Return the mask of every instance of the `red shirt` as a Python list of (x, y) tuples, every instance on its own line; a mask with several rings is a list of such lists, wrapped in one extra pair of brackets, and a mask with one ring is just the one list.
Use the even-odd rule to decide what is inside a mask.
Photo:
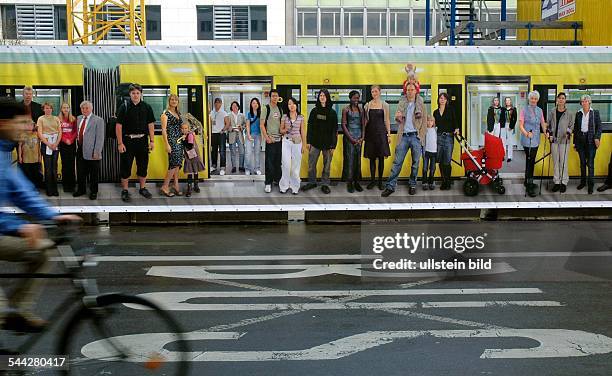
[(72, 122), (60, 116), (60, 123), (62, 131), (62, 135), (61, 142), (67, 144), (73, 144), (77, 136), (77, 132), (76, 119)]

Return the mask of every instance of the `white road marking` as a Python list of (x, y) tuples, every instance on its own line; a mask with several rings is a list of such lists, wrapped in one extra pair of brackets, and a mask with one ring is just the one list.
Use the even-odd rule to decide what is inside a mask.
[(434, 288), (430, 289), (421, 288), (417, 289), (398, 289), (354, 290), (270, 290), (248, 291), (192, 291), (184, 292), (180, 291), (158, 292), (139, 294), (143, 298), (150, 299), (159, 303), (180, 302), (190, 299), (203, 298), (254, 298), (277, 297), (302, 297), (306, 298), (335, 297), (355, 297), (360, 298), (366, 296), (410, 296), (433, 295), (472, 295), (495, 294), (539, 294), (543, 293), (541, 289), (537, 288)]
[[(428, 337), (454, 339), (495, 338), (505, 340), (519, 338), (530, 339), (539, 342), (538, 346), (530, 348), (485, 349), (480, 356), (481, 359), (528, 359), (581, 357), (612, 352), (612, 339), (603, 335), (576, 330), (552, 329), (503, 329), (450, 330), (400, 331), (370, 331), (338, 339), (324, 344), (301, 350), (237, 351), (212, 351), (192, 352), (186, 355), (194, 362), (210, 361), (221, 362), (247, 362), (325, 360), (341, 359), (376, 347), (404, 339), (416, 339), (420, 337)], [(141, 362), (146, 360), (137, 354), (150, 354), (158, 351), (169, 361), (176, 361), (181, 359), (180, 353), (166, 350), (163, 348), (177, 337), (167, 333), (149, 333), (114, 337), (113, 339), (132, 349), (134, 355), (126, 360), (133, 362)], [(91, 359), (102, 359), (113, 360), (115, 355), (105, 344), (105, 339), (86, 344), (81, 351), (83, 355)], [(211, 338), (211, 334), (224, 335), (226, 339), (237, 340), (243, 335), (233, 332), (224, 333), (198, 332), (200, 333), (187, 333), (188, 341), (208, 339), (224, 339), (219, 336)]]
[[(461, 301), (459, 302), (394, 302), (372, 303), (368, 302), (348, 303), (257, 303), (250, 304), (248, 303), (195, 304), (189, 303), (176, 303), (168, 305), (158, 302), (163, 310), (174, 311), (267, 311), (290, 310), (361, 310), (384, 309), (406, 309), (429, 308), (478, 308), (493, 307), (516, 306), (539, 307), (559, 307), (564, 305), (559, 302), (553, 301)], [(147, 310), (147, 308), (139, 305), (123, 303), (131, 309)]]
[[(248, 270), (252, 266), (252, 270), (286, 270), (282, 265), (257, 265), (246, 266), (242, 265), (218, 266), (152, 266), (146, 275), (152, 276), (201, 280), (212, 280), (216, 279), (229, 280), (258, 280), (304, 278), (314, 277), (337, 274), (359, 277), (386, 278), (417, 278), (436, 277), (447, 272), (413, 272), (399, 273), (363, 271), (360, 264), (316, 264), (312, 265), (304, 264), (300, 265), (293, 265), (287, 269), (295, 270), (299, 266), (300, 271), (285, 273), (265, 273), (249, 274), (227, 273), (215, 273), (207, 271), (222, 268), (226, 270)], [(477, 270), (461, 272), (461, 275), (483, 275), (507, 273), (517, 271), (505, 262), (495, 263), (492, 270)]]

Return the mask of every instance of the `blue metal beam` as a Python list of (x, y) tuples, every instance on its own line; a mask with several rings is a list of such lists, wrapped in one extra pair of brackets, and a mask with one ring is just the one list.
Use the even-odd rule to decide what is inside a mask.
[(426, 0), (425, 6), (426, 10), (426, 18), (425, 22), (426, 34), (426, 43), (428, 42), (431, 36), (430, 30), (431, 28), (431, 6), (430, 1), (432, 0)]
[(451, 0), (451, 11), (450, 28), (449, 45), (454, 46), (455, 44), (455, 34), (456, 14), (456, 0)]
[[(501, 0), (501, 20), (502, 22), (507, 20), (507, 0)], [(501, 39), (504, 40), (506, 39), (506, 29), (504, 28), (502, 28), (501, 33)]]

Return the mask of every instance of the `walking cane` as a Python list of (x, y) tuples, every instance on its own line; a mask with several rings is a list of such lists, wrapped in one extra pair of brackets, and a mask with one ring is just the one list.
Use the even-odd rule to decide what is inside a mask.
[(548, 140), (548, 134), (546, 134), (545, 140), (543, 153), (543, 157), (541, 161), (542, 163), (541, 170), (541, 174), (539, 186), (539, 190), (538, 195), (541, 195), (541, 192), (542, 184), (544, 176), (543, 177), (544, 164), (546, 156), (546, 140)]
[(571, 137), (569, 133), (567, 133), (567, 142), (564, 146), (564, 153), (562, 165), (561, 174), (561, 184), (563, 184), (564, 172), (567, 155), (568, 150), (570, 146), (569, 141), (570, 143), (570, 137)]
[[(553, 163), (552, 150), (552, 141), (550, 141), (549, 163), (547, 170), (547, 176), (549, 177), (547, 180), (546, 190), (549, 190), (550, 188), (550, 184), (552, 180), (552, 178), (550, 172), (551, 164)], [(554, 136), (553, 139), (554, 141)]]
[[(530, 187), (530, 184), (529, 179), (526, 175), (525, 180), (526, 178), (525, 191), (525, 198), (527, 197), (527, 193)], [(531, 152), (532, 138), (529, 138), (529, 150), (527, 154), (526, 155), (526, 162), (530, 156)]]

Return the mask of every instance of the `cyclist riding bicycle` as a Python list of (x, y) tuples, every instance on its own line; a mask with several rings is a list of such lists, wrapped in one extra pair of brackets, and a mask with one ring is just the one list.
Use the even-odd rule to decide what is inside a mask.
[[(41, 273), (47, 271), (50, 267), (46, 251), (54, 245), (47, 237), (44, 227), (38, 224), (30, 223), (18, 215), (0, 210), (0, 261), (23, 262), (28, 264), (27, 273)], [(18, 169), (12, 166), (12, 156), (3, 152), (0, 155), (0, 207), (13, 206), (20, 208), (27, 215), (41, 221), (71, 222), (81, 221), (80, 217), (73, 215), (62, 215), (51, 209), (45, 201), (41, 199), (36, 189)], [(36, 332), (42, 330), (47, 323), (33, 314), (32, 309), (35, 298), (41, 287), (40, 279), (27, 279), (23, 278), (18, 284), (8, 299), (8, 310), (5, 305), (2, 289), (0, 289), (0, 322), (3, 329), (21, 332)], [(10, 146), (19, 141), (25, 131), (31, 130), (31, 120), (24, 106), (9, 98), (0, 98), (0, 151), (9, 150)]]

